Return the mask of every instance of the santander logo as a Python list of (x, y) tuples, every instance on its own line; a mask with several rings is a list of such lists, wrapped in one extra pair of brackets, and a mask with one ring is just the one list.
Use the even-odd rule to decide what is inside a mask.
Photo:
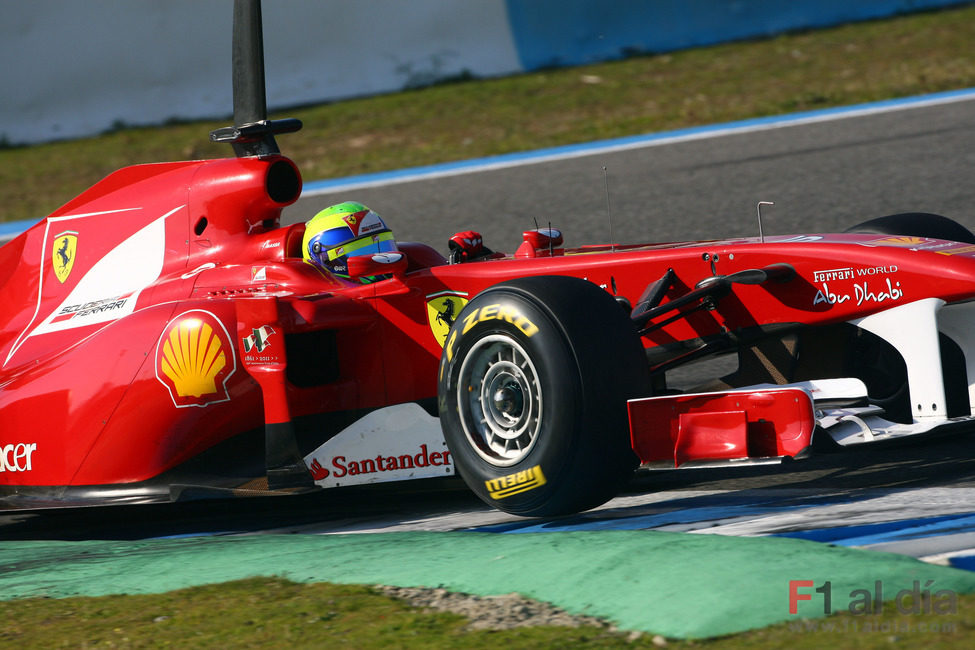
[(349, 460), (345, 455), (337, 455), (326, 460), (324, 465), (316, 458), (312, 460), (309, 467), (314, 480), (318, 481), (330, 477), (339, 478), (364, 474), (371, 474), (430, 467), (434, 466), (449, 467), (451, 463), (449, 451), (429, 452), (427, 444), (422, 444), (417, 454), (404, 454), (396, 456), (385, 456), (379, 453), (375, 457), (355, 460)]

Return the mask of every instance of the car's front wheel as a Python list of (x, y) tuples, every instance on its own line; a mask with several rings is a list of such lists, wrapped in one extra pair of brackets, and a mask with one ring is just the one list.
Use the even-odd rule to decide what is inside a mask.
[(439, 395), (441, 426), (459, 472), (473, 491), (490, 505), (515, 514), (533, 516), (565, 514), (591, 508), (614, 496), (637, 462), (629, 444), (626, 400), (648, 394), (649, 378), (643, 349), (632, 322), (611, 295), (586, 280), (557, 276), (515, 279), (495, 286), (475, 296), (455, 321), (446, 341), (440, 369)]

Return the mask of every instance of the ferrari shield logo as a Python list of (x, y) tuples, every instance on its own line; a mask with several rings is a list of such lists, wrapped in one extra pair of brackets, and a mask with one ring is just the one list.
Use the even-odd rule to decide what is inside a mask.
[(75, 260), (78, 239), (77, 232), (69, 231), (65, 231), (55, 237), (52, 253), (52, 260), (54, 271), (59, 282), (64, 283), (70, 274)]
[(468, 302), (467, 294), (462, 292), (446, 291), (426, 296), (428, 321), (435, 338), (442, 348), (450, 328), (463, 308)]

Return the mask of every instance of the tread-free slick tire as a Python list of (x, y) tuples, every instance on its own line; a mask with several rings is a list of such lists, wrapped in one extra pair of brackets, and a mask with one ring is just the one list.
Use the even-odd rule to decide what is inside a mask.
[(441, 425), (458, 471), (470, 488), (485, 502), (504, 511), (522, 516), (555, 516), (592, 508), (615, 496), (637, 464), (630, 445), (626, 400), (649, 395), (649, 373), (644, 351), (632, 322), (610, 294), (585, 279), (557, 276), (518, 278), (496, 285), (475, 296), (460, 313), (447, 337), (439, 371), (439, 405)]

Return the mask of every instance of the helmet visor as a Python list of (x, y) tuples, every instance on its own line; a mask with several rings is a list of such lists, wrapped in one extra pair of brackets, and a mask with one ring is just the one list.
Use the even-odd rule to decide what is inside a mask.
[(382, 252), (392, 252), (397, 250), (394, 236), (392, 232), (387, 231), (372, 235), (366, 236), (327, 250), (323, 249), (316, 255), (320, 265), (343, 275), (347, 273), (346, 259), (351, 256), (371, 255)]

